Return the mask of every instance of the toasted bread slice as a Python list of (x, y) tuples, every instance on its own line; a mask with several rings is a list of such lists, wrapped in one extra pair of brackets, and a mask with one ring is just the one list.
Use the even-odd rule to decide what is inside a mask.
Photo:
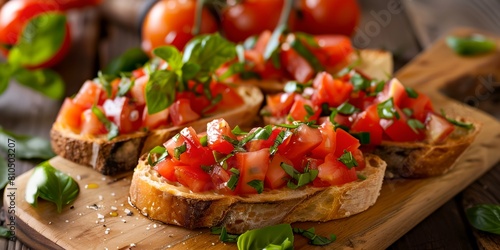
[[(359, 53), (353, 53), (351, 57), (346, 64), (339, 67), (338, 71), (352, 63), (357, 64), (354, 68), (360, 71), (364, 74), (374, 79), (384, 80), (393, 73), (393, 64), (392, 53), (382, 50), (368, 49), (359, 50)], [(275, 80), (269, 80), (249, 79), (242, 82), (260, 87), (265, 93), (271, 94), (281, 92), (282, 92), (286, 83), (286, 82)]]
[(185, 227), (191, 229), (204, 227), (225, 226), (229, 233), (242, 233), (248, 230), (281, 223), (290, 223), (304, 221), (318, 221), (322, 222), (350, 216), (364, 211), (374, 204), (378, 198), (382, 183), (386, 165), (380, 158), (374, 155), (367, 154), (365, 158), (367, 163), (365, 169), (359, 173), (367, 178), (363, 180), (359, 180), (339, 186), (334, 186), (321, 188), (315, 187), (305, 187), (295, 190), (284, 188), (276, 190), (266, 190), (260, 194), (241, 196), (222, 195), (212, 192), (194, 193), (180, 184), (171, 182), (160, 176), (152, 167), (147, 164), (145, 154), (134, 171), (130, 189), (130, 201), (145, 216), (165, 223)]
[[(93, 137), (83, 136), (74, 133), (69, 129), (60, 124), (54, 124), (50, 132), (52, 147), (55, 153), (67, 159), (82, 165), (88, 166), (93, 168), (99, 172), (106, 175), (112, 175), (133, 169), (137, 164), (139, 157), (143, 154), (150, 151), (154, 147), (161, 144), (168, 139), (179, 132), (185, 126), (178, 126), (149, 131), (140, 131), (130, 134), (121, 135), (110, 141), (104, 136)], [(244, 105), (237, 107), (226, 112), (221, 113), (184, 125), (190, 126), (199, 131), (205, 131), (207, 122), (219, 117), (224, 117), (229, 124), (233, 126), (238, 125), (252, 125), (255, 121), (263, 100), (263, 94), (257, 87), (249, 85), (242, 85), (237, 88), (238, 93), (243, 97)]]

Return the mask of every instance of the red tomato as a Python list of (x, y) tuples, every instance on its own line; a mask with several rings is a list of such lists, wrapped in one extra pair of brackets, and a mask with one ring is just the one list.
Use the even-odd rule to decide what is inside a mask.
[(325, 157), (325, 162), (318, 166), (318, 177), (322, 181), (328, 182), (331, 185), (341, 185), (357, 180), (357, 176), (355, 168), (348, 169), (342, 162), (340, 162), (334, 154), (330, 154)]
[(313, 84), (315, 91), (311, 98), (312, 102), (316, 105), (321, 106), (321, 104), (326, 103), (332, 107), (337, 107), (341, 104), (347, 101), (353, 89), (352, 85), (337, 79), (333, 79), (332, 75), (326, 72), (320, 72), (314, 79)]
[(218, 102), (214, 109), (209, 110), (209, 112), (221, 112), (231, 110), (244, 104), (244, 100), (238, 93), (235, 89), (226, 84), (218, 83), (212, 83), (210, 86), (211, 92), (213, 97), (215, 97), (219, 94), (223, 96), (220, 102)]
[(73, 102), (85, 108), (90, 108), (94, 105), (100, 104), (100, 99), (101, 95), (104, 90), (102, 89), (101, 85), (90, 80), (87, 80), (80, 89), (78, 93), (76, 95), (73, 100)]
[(202, 93), (195, 93), (191, 91), (184, 91), (182, 92), (177, 92), (176, 95), (176, 100), (181, 99), (189, 99), (190, 103), (190, 106), (193, 111), (198, 114), (201, 115), (207, 112), (206, 108), (210, 105), (210, 102), (206, 96)]
[(235, 146), (230, 142), (225, 139), (227, 138), (236, 139), (236, 137), (232, 134), (230, 125), (223, 119), (221, 118), (219, 119), (215, 119), (207, 124), (207, 139), (208, 147), (212, 150), (219, 152), (219, 153), (228, 154), (232, 152)]
[(66, 126), (70, 129), (75, 133), (78, 134), (80, 133), (81, 125), (81, 115), (85, 108), (74, 103), (72, 99), (68, 98), (66, 98), (63, 103), (60, 109), (55, 123), (65, 126)]
[(280, 117), (284, 116), (289, 113), (292, 106), (295, 100), (296, 93), (288, 93), (284, 92), (284, 93), (271, 94), (266, 96), (266, 101), (268, 110), (270, 111), (271, 115), (276, 117)]
[[(164, 143), (165, 148), (175, 161), (178, 161), (186, 165), (195, 166), (209, 166), (215, 163), (215, 160), (211, 150), (208, 148), (201, 145), (200, 141), (198, 136), (192, 127), (185, 127), (180, 133)], [(184, 147), (184, 150), (179, 150)]]
[(407, 142), (420, 141), (425, 139), (425, 133), (423, 130), (417, 129), (417, 133), (408, 125), (407, 121), (408, 121), (404, 114), (403, 114), (399, 108), (395, 107), (396, 110), (399, 114), (400, 118), (398, 119), (395, 118), (390, 120), (385, 119), (381, 119), (380, 122), (381, 127), (383, 128), (385, 133), (392, 141), (399, 142)]
[(394, 104), (395, 105), (399, 107), (403, 101), (404, 101), (408, 98), (409, 98), (403, 85), (398, 79), (394, 78), (390, 80), (390, 82), (386, 84), (384, 90), (377, 95), (377, 101), (379, 102), (383, 102), (391, 98), (392, 96)]
[[(142, 46), (143, 50), (150, 54), (154, 48), (164, 45), (172, 45), (182, 50), (187, 42), (193, 38), (192, 31), (194, 25), (196, 1), (192, 0), (160, 0), (154, 4), (147, 14), (142, 25)], [(200, 31), (201, 34), (208, 33), (212, 33), (217, 31), (217, 22), (207, 9), (203, 9)]]
[(318, 0), (314, 1), (306, 0), (299, 0), (299, 8), (301, 15), (296, 22), (295, 29), (301, 31), (312, 34), (341, 34), (351, 36), (354, 32), (360, 18), (360, 9), (356, 1), (357, 0)]
[[(16, 44), (20, 35), (28, 22), (33, 18), (44, 13), (62, 13), (62, 10), (60, 6), (54, 3), (38, 0), (32, 0), (28, 1), (9, 1), (3, 5), (0, 11), (0, 43), (12, 45)], [(58, 63), (67, 53), (69, 49), (71, 41), (69, 26), (66, 23), (65, 36), (59, 50), (45, 61), (37, 64), (24, 65), (24, 66), (32, 69), (39, 68), (44, 68), (52, 66)]]
[(363, 153), (360, 149), (355, 149), (357, 150), (352, 151), (352, 154), (354, 158), (358, 165), (356, 167), (356, 171), (360, 171), (364, 169), (366, 166), (366, 162), (364, 158)]
[(82, 8), (90, 6), (94, 6), (99, 4), (104, 0), (47, 0), (44, 1), (50, 2), (51, 1), (57, 4), (64, 10), (72, 9), (77, 8)]
[(374, 96), (367, 96), (366, 92), (362, 91), (357, 91), (355, 92), (353, 91), (349, 100), (349, 103), (361, 110), (365, 110), (376, 101), (376, 97)]
[(269, 148), (265, 148), (258, 151), (248, 152), (243, 152), (236, 154), (237, 167), (240, 173), (237, 185), (235, 191), (240, 194), (253, 194), (258, 193), (256, 189), (248, 184), (250, 182), (254, 180), (262, 181), (264, 185), (265, 176), (269, 166), (270, 158)]
[(380, 119), (377, 112), (377, 104), (373, 104), (364, 111), (357, 115), (351, 127), (351, 132), (356, 133), (362, 132), (366, 132), (370, 133), (370, 145), (379, 145), (382, 141), (383, 130), (380, 124)]
[(133, 99), (137, 105), (145, 105), (146, 103), (146, 97), (145, 93), (146, 85), (149, 79), (149, 75), (145, 75), (135, 79), (134, 84), (130, 90), (130, 93)]
[(114, 99), (117, 95), (119, 88), (120, 82), (121, 82), (120, 78), (115, 78), (117, 79), (112, 80), (110, 84), (111, 86), (111, 92), (109, 96), (106, 90), (102, 91), (101, 90), (101, 95), (99, 99), (99, 104), (102, 104), (105, 100), (110, 99)]
[(231, 177), (231, 173), (227, 170), (223, 169), (222, 167), (218, 165), (214, 165), (214, 166), (210, 174), (214, 188), (218, 193), (231, 195), (235, 194), (228, 186), (227, 188), (227, 183)]
[[(80, 134), (83, 135), (98, 135), (105, 134), (108, 132), (107, 131), (104, 125), (92, 111), (91, 109), (87, 109), (81, 113), (81, 130)], [(103, 108), (102, 107), (98, 107), (100, 110), (104, 112)]]
[(290, 177), (284, 170), (281, 166), (282, 163), (289, 164), (287, 165), (293, 166), (293, 162), (288, 159), (285, 157), (279, 154), (275, 154), (271, 160), (265, 177), (265, 186), (270, 188), (272, 189), (276, 189), (281, 187), (285, 185)]
[(450, 134), (454, 131), (455, 127), (447, 120), (443, 117), (431, 112), (428, 115), (426, 122), (426, 126), (427, 138), (429, 139), (429, 143), (442, 143), (448, 136)]
[(293, 120), (300, 121), (317, 121), (321, 113), (321, 109), (317, 106), (312, 103), (311, 101), (306, 99), (301, 96), (297, 96), (290, 110), (290, 115)]
[(136, 105), (127, 97), (117, 97), (114, 99), (108, 99), (104, 102), (103, 107), (106, 115), (110, 121), (114, 122), (118, 126), (120, 134), (126, 134), (130, 133), (135, 132), (140, 128), (142, 120), (141, 118), (141, 114)]
[(154, 114), (149, 114), (148, 111), (147, 106), (145, 106), (142, 115), (142, 127), (149, 129), (149, 130), (156, 129), (160, 127), (168, 125), (169, 119), (169, 109), (167, 108), (161, 111)]
[(424, 122), (428, 115), (428, 113), (434, 111), (433, 106), (429, 97), (419, 92), (417, 98), (405, 98), (401, 104), (400, 108), (408, 108), (412, 110), (412, 117), (414, 117), (421, 122)]
[(315, 148), (311, 151), (313, 157), (318, 158), (323, 158), (327, 155), (331, 153), (335, 153), (336, 147), (336, 139), (337, 137), (335, 129), (332, 123), (328, 121), (326, 121), (320, 125), (319, 129), (322, 135), (322, 140), (320, 144)]
[(159, 174), (168, 180), (173, 182), (177, 181), (177, 178), (175, 174), (175, 166), (181, 165), (182, 163), (172, 160), (171, 156), (166, 158), (166, 159), (157, 163), (154, 168)]
[(193, 121), (200, 119), (200, 115), (193, 111), (191, 108), (189, 99), (184, 99), (182, 98), (177, 100), (168, 108), (170, 117), (174, 126), (178, 126)]
[(336, 143), (335, 156), (340, 157), (343, 153), (344, 155), (344, 150), (346, 150), (350, 152), (354, 152), (355, 150), (359, 148), (360, 144), (359, 140), (344, 130), (340, 128), (336, 130)]
[(321, 35), (319, 36), (315, 36), (315, 40), (316, 40), (320, 48), (310, 48), (314, 55), (318, 58), (321, 63), (326, 69), (329, 73), (336, 73), (340, 70), (347, 66), (350, 62), (350, 57), (354, 51), (354, 49), (350, 40), (349, 37), (338, 35)]
[[(301, 124), (294, 132), (290, 139), (289, 143), (283, 148), (278, 150), (282, 155), (291, 160), (295, 163), (299, 160), (299, 163), (306, 153), (318, 146), (321, 143), (323, 138), (321, 132), (317, 129), (312, 128), (305, 124)], [(300, 164), (294, 164), (294, 166), (300, 166)]]
[(207, 191), (213, 189), (213, 185), (212, 180), (210, 175), (202, 170), (199, 166), (188, 166), (178, 165), (174, 167), (175, 169), (175, 174), (177, 181), (187, 187), (194, 192), (200, 192)]
[[(248, 142), (244, 145), (248, 152), (249, 151), (257, 151), (264, 148), (269, 148), (273, 146), (279, 134), (279, 133), (284, 130), (276, 128), (272, 132), (268, 139), (253, 139)], [(286, 145), (286, 140), (285, 138), (285, 142), (278, 146), (278, 150), (282, 145)], [(249, 133), (253, 133), (256, 129), (252, 129)]]
[(316, 72), (305, 58), (304, 58), (289, 46), (285, 44), (282, 48), (280, 55), (281, 65), (285, 70), (291, 77), (292, 79), (296, 80), (301, 83), (305, 83), (314, 77)]
[[(239, 1), (237, 4), (231, 5), (223, 9), (221, 15), (221, 24), (226, 38), (234, 42), (240, 42), (253, 35), (257, 35), (266, 30), (274, 30), (278, 22), (281, 12), (283, 8), (284, 0), (247, 0), (243, 1)], [(294, 18), (294, 14), (289, 19), (289, 24), (292, 25)]]

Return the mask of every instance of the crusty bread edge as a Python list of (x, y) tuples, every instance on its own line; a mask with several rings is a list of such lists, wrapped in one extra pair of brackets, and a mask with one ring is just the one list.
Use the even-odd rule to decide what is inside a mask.
[(191, 126), (197, 131), (205, 131), (207, 123), (215, 118), (222, 117), (232, 126), (239, 125), (245, 125), (249, 126), (253, 124), (261, 107), (263, 96), (262, 92), (255, 86), (242, 84), (236, 88), (239, 94), (243, 97), (244, 105), (212, 116), (203, 118), (194, 122), (179, 126), (145, 132), (138, 132), (131, 134), (121, 135), (111, 141), (107, 140), (105, 136), (93, 137), (83, 136), (73, 133), (70, 129), (66, 128), (61, 124), (54, 124), (50, 130), (51, 143), (53, 150), (56, 154), (81, 165), (88, 166), (105, 175), (113, 175), (131, 170), (135, 167), (140, 156), (154, 147), (161, 144), (187, 126)]
[(134, 171), (130, 189), (130, 202), (144, 215), (155, 220), (192, 229), (203, 227), (225, 226), (229, 233), (242, 233), (247, 230), (282, 223), (290, 223), (302, 221), (327, 221), (347, 217), (364, 211), (375, 203), (380, 193), (386, 165), (380, 158), (374, 155), (366, 154), (367, 167), (359, 174), (366, 176), (366, 180), (359, 180), (339, 186), (335, 186), (324, 188), (306, 187), (295, 190), (284, 188), (277, 190), (267, 190), (263, 193), (243, 197), (217, 194), (212, 192), (198, 193), (191, 192), (181, 185), (169, 182), (163, 178), (142, 159)]

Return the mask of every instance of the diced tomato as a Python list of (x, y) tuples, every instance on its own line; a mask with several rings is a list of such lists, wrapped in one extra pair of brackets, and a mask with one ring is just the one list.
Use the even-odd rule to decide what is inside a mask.
[(293, 162), (288, 159), (285, 157), (279, 154), (275, 154), (271, 160), (265, 178), (265, 186), (274, 189), (280, 188), (286, 184), (287, 180), (290, 176), (285, 172), (281, 165), (283, 163), (293, 166)]
[(162, 176), (168, 180), (173, 182), (177, 181), (177, 178), (175, 174), (175, 166), (183, 164), (181, 162), (175, 161), (170, 157), (167, 157), (167, 158), (157, 163), (154, 167), (155, 170)]
[(215, 119), (207, 124), (207, 139), (208, 147), (212, 150), (216, 151), (223, 154), (228, 154), (232, 152), (235, 146), (225, 138), (237, 139), (235, 138), (237, 137), (233, 135), (231, 131), (231, 127), (229, 125), (224, 119), (220, 118), (221, 119)]
[[(302, 164), (303, 166), (303, 168), (308, 168), (311, 170), (318, 170), (318, 167), (325, 162), (324, 159), (325, 158), (319, 159), (317, 158), (305, 157)], [(323, 181), (318, 177), (314, 179), (312, 184), (316, 187), (326, 187), (331, 186), (328, 182), (324, 181)]]
[(235, 193), (228, 186), (227, 188), (227, 183), (231, 177), (231, 173), (227, 170), (223, 169), (220, 165), (214, 165), (212, 170), (211, 170), (210, 174), (214, 188), (218, 193), (232, 195)]
[(336, 131), (336, 143), (335, 156), (339, 157), (343, 154), (345, 149), (346, 150), (352, 152), (359, 148), (360, 144), (359, 140), (344, 130), (339, 128)]
[(240, 172), (239, 179), (235, 191), (240, 194), (253, 194), (258, 193), (256, 189), (248, 184), (250, 182), (255, 180), (260, 181), (264, 184), (266, 173), (268, 170), (270, 159), (270, 155), (268, 147), (267, 149), (262, 149), (258, 151), (248, 152), (243, 152), (236, 154), (237, 166)]
[(286, 93), (280, 93), (268, 95), (266, 97), (267, 108), (268, 108), (272, 116), (276, 117), (280, 117), (284, 116), (289, 113), (292, 106), (295, 100), (296, 93), (288, 93), (284, 92)]
[(281, 51), (280, 56), (281, 64), (285, 71), (289, 73), (292, 77), (292, 79), (299, 81), (297, 82), (305, 83), (314, 77), (315, 72), (311, 65), (310, 65), (306, 59), (301, 56), (293, 49), (288, 45), (284, 44)]
[(331, 153), (335, 153), (336, 147), (336, 134), (335, 129), (333, 125), (330, 121), (326, 121), (320, 125), (318, 129), (319, 129), (322, 135), (322, 140), (320, 144), (311, 151), (313, 157), (323, 159), (327, 155)]
[(311, 98), (312, 102), (316, 105), (320, 106), (324, 103), (326, 103), (331, 107), (337, 107), (341, 104), (347, 101), (353, 89), (353, 85), (342, 81), (338, 79), (334, 79), (329, 73), (325, 72), (321, 72), (313, 79), (313, 87), (316, 89)]
[(99, 99), (100, 100), (99, 104), (102, 104), (105, 100), (110, 99), (114, 99), (116, 96), (118, 92), (119, 86), (121, 79), (119, 78), (115, 78), (117, 79), (112, 80), (110, 84), (111, 86), (111, 92), (109, 96), (107, 92), (103, 87), (103, 91), (101, 91), (101, 95)]
[(201, 144), (198, 136), (192, 127), (186, 127), (177, 135), (168, 140), (164, 145), (168, 152), (173, 158), (176, 161), (182, 162), (184, 164), (194, 166), (209, 166), (215, 163), (215, 160), (211, 150), (207, 147), (203, 147)]
[(320, 110), (319, 106), (314, 105), (311, 101), (306, 99), (301, 96), (296, 96), (295, 100), (290, 110), (290, 115), (293, 120), (298, 121), (317, 121), (321, 113), (321, 108)]
[(357, 108), (361, 110), (364, 110), (374, 103), (375, 103), (376, 97), (374, 96), (367, 96), (366, 92), (362, 91), (358, 91), (356, 92), (352, 92), (349, 101), (350, 105), (351, 104)]
[(405, 98), (402, 102), (400, 106), (400, 108), (408, 108), (412, 110), (412, 117), (413, 117), (423, 123), (427, 117), (428, 113), (434, 111), (431, 101), (429, 97), (424, 94), (420, 93), (418, 93), (417, 91), (418, 95), (416, 98)]
[(131, 99), (127, 97), (117, 97), (114, 99), (108, 99), (104, 102), (103, 106), (106, 116), (113, 122), (118, 126), (120, 134), (125, 134), (135, 132), (140, 128), (142, 122), (141, 115), (139, 109)]
[(390, 120), (384, 119), (380, 119), (380, 124), (383, 129), (385, 133), (392, 141), (399, 142), (407, 142), (420, 141), (425, 139), (425, 132), (420, 129), (415, 129), (418, 131), (416, 132), (408, 125), (408, 121), (404, 114), (399, 108), (395, 107), (396, 111), (399, 115), (400, 119), (394, 118)]
[(149, 115), (148, 110), (146, 105), (144, 108), (142, 119), (142, 127), (146, 128), (150, 130), (158, 128), (162, 126), (166, 126), (168, 124), (169, 120), (169, 109), (167, 108), (161, 111), (154, 114), (150, 114)]
[(301, 165), (301, 160), (308, 152), (316, 147), (321, 143), (323, 138), (321, 133), (318, 129), (312, 128), (302, 123), (294, 132), (290, 139), (290, 142), (283, 148), (278, 149), (278, 152), (281, 152), (282, 155), (289, 159), (293, 161), (296, 167)]
[(348, 169), (342, 162), (340, 162), (334, 154), (330, 154), (325, 157), (325, 162), (318, 166), (318, 178), (323, 181), (327, 182), (331, 185), (341, 185), (357, 180), (357, 176), (355, 168)]
[(169, 114), (172, 122), (174, 126), (177, 126), (188, 123), (192, 121), (198, 120), (201, 116), (195, 112), (191, 109), (190, 100), (188, 99), (180, 98), (182, 99), (177, 99), (169, 108)]
[(55, 123), (62, 125), (69, 128), (70, 129), (75, 133), (79, 134), (80, 133), (81, 125), (81, 115), (85, 108), (79, 105), (75, 104), (71, 98), (66, 98), (63, 103), (60, 109)]
[(194, 192), (200, 192), (207, 191), (213, 189), (213, 185), (212, 180), (210, 175), (202, 170), (199, 166), (188, 166), (178, 165), (174, 167), (175, 169), (175, 174), (177, 181), (187, 187)]
[(221, 112), (233, 109), (240, 106), (244, 104), (243, 98), (239, 95), (235, 89), (226, 84), (220, 83), (211, 83), (210, 87), (213, 98), (220, 94), (222, 97), (221, 101), (216, 104), (215, 109), (209, 111), (211, 112)]
[[(81, 113), (81, 130), (80, 134), (83, 135), (98, 135), (105, 134), (108, 132), (107, 131), (104, 125), (92, 111), (91, 109), (87, 109)], [(103, 112), (104, 112), (103, 108), (99, 106), (96, 106)]]
[(78, 93), (76, 95), (73, 100), (74, 103), (79, 105), (87, 109), (92, 107), (94, 105), (101, 104), (100, 99), (101, 93), (104, 91), (100, 85), (90, 80), (87, 80), (80, 89)]
[(191, 91), (184, 91), (182, 92), (177, 92), (176, 95), (176, 100), (183, 99), (188, 99), (190, 102), (190, 106), (192, 110), (196, 113), (201, 116), (204, 112), (206, 108), (210, 105), (210, 102), (206, 96), (201, 93), (195, 93)]
[(149, 75), (144, 75), (134, 80), (134, 84), (130, 90), (130, 93), (133, 99), (137, 105), (145, 105), (146, 101), (146, 97), (145, 93), (146, 85), (149, 79)]
[(369, 107), (364, 111), (357, 115), (351, 127), (350, 132), (357, 133), (364, 132), (368, 132), (370, 135), (370, 145), (379, 145), (382, 141), (383, 130), (380, 124), (380, 119), (377, 112), (377, 104), (373, 104), (373, 105)]
[(377, 102), (383, 102), (391, 98), (392, 96), (395, 105), (399, 107), (404, 100), (408, 98), (409, 98), (407, 93), (406, 92), (405, 87), (398, 79), (394, 78), (393, 78), (386, 84), (383, 91), (377, 94)]
[(320, 48), (312, 49), (313, 54), (321, 61), (322, 65), (326, 68), (328, 72), (335, 73), (346, 66), (347, 66), (350, 56), (354, 51), (352, 44), (349, 37), (340, 35), (319, 35), (314, 37)]
[(355, 149), (357, 150), (351, 151), (353, 158), (354, 158), (358, 165), (356, 167), (356, 171), (360, 171), (364, 169), (366, 167), (366, 163), (365, 159), (363, 155), (363, 152), (359, 149)]
[(430, 112), (426, 120), (426, 125), (427, 137), (429, 141), (429, 143), (433, 144), (436, 143), (441, 143), (454, 131), (455, 127), (447, 120), (443, 117), (434, 113)]
[[(262, 139), (254, 138), (246, 143), (245, 147), (247, 151), (257, 151), (264, 148), (270, 148), (274, 143), (277, 137), (282, 130), (280, 129), (276, 129), (272, 130), (271, 135), (266, 139)], [(249, 133), (249, 134), (254, 133), (257, 128), (253, 128)]]

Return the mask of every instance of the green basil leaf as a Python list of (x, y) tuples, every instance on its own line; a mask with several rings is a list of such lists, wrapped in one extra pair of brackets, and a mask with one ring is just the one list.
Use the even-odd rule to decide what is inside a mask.
[(22, 32), (16, 45), (9, 51), (8, 62), (14, 65), (24, 65), (22, 66), (38, 65), (47, 61), (55, 55), (60, 49), (64, 41), (66, 33), (66, 15), (59, 13), (43, 13), (45, 14), (36, 16), (28, 21)]
[(36, 91), (43, 94), (48, 97), (54, 99), (60, 99), (64, 96), (65, 84), (61, 77), (55, 71), (48, 69), (29, 70), (20, 68), (15, 71), (13, 76), (15, 80), (19, 83)]
[(405, 87), (405, 90), (408, 96), (409, 97), (413, 99), (417, 98), (419, 94), (414, 89), (407, 87)]
[(304, 89), (310, 85), (303, 84), (296, 81), (289, 81), (285, 84), (284, 88), (284, 92), (291, 93), (303, 93)]
[(293, 233), (299, 234), (309, 239), (309, 244), (318, 246), (322, 246), (327, 245), (335, 241), (336, 239), (336, 235), (332, 234), (331, 233), (330, 238), (325, 237), (321, 236), (315, 234), (315, 229), (313, 228), (307, 229), (309, 230), (305, 230), (298, 228), (293, 228)]
[(291, 244), (287, 244), (285, 250), (293, 249), (293, 245), (294, 237), (293, 233), (292, 228), (289, 224), (280, 224), (276, 225), (270, 226), (258, 229), (250, 230), (242, 234), (238, 238), (237, 245), (238, 249), (263, 249), (270, 245), (270, 244), (281, 245), (284, 241), (288, 239)]
[(217, 69), (223, 64), (232, 59), (235, 58), (236, 54), (235, 44), (225, 39), (218, 34), (213, 34), (211, 35), (203, 35), (191, 40), (185, 47), (182, 60), (184, 63), (191, 62), (200, 65), (200, 72), (202, 76), (209, 75)]
[(62, 207), (74, 201), (78, 195), (79, 191), (79, 187), (77, 183), (73, 178), (51, 166), (49, 162), (45, 161), (35, 167), (27, 183), (26, 189), (25, 200), (34, 207), (37, 207), (37, 201), (39, 197), (45, 200), (50, 201), (56, 204), (58, 213), (62, 212)]
[[(159, 146), (155, 146), (153, 149), (152, 148), (148, 154), (148, 158), (147, 159), (148, 163), (150, 166), (154, 166), (165, 159), (168, 155), (168, 152), (165, 147)], [(157, 155), (159, 154), (156, 161), (153, 162), (152, 157), (152, 155)]]
[(200, 140), (200, 144), (204, 147), (206, 147), (208, 144), (208, 139), (207, 135), (205, 135), (199, 138)]
[(344, 153), (337, 159), (341, 162), (349, 169), (350, 169), (353, 167), (359, 166), (357, 162), (350, 151), (344, 150)]
[(161, 70), (152, 73), (146, 85), (146, 104), (148, 108), (148, 113), (153, 114), (161, 111), (165, 109), (171, 105), (175, 100), (177, 77), (174, 72)]
[(295, 36), (309, 46), (309, 47), (318, 48), (320, 47), (316, 40), (314, 36), (306, 33), (300, 32), (294, 32)]
[(318, 170), (307, 170), (303, 173), (298, 172), (294, 167), (283, 162), (280, 165), (283, 170), (290, 176), (292, 177), (287, 184), (287, 186), (291, 189), (296, 189), (306, 185), (310, 183), (316, 178), (318, 174)]
[(133, 82), (129, 77), (122, 76), (119, 84), (118, 89), (117, 95), (121, 97), (126, 95), (130, 90), (134, 84), (134, 80)]
[(164, 46), (158, 47), (153, 50), (153, 54), (158, 57), (166, 61), (173, 71), (175, 71), (181, 69), (183, 65), (182, 56), (181, 52), (179, 52), (179, 51), (175, 46), (167, 45), (168, 46)]
[(119, 135), (119, 129), (117, 125), (109, 120), (103, 112), (98, 108), (94, 105), (91, 109), (92, 112), (105, 127), (108, 132), (107, 137), (108, 140), (111, 140), (115, 138)]
[(324, 71), (324, 67), (323, 66), (316, 56), (300, 41), (300, 39), (295, 38), (290, 42), (290, 46), (302, 57), (305, 59), (314, 70), (316, 72)]
[(282, 242), (282, 243), (278, 245), (276, 244), (272, 244), (272, 243), (267, 246), (262, 249), (264, 250), (280, 250), (289, 249), (293, 249), (293, 245), (292, 241), (287, 238)]
[[(15, 141), (16, 145), (16, 157), (23, 159), (49, 159), (55, 156), (52, 150), (51, 145), (49, 141), (39, 137), (35, 137), (24, 135), (15, 134), (0, 127), (0, 142), (6, 142), (10, 139)], [(7, 143), (0, 143), (0, 146), (3, 150), (8, 151)]]
[(188, 63), (190, 62), (183, 64), (181, 69), (182, 73), (182, 80), (185, 82), (192, 79), (197, 75), (201, 68), (199, 65), (192, 63)]
[(12, 235), (12, 231), (9, 229), (5, 227), (1, 226), (0, 229), (0, 237), (6, 238), (10, 238)]
[(495, 50), (495, 42), (481, 35), (476, 34), (468, 37), (447, 36), (446, 40), (447, 45), (458, 54), (462, 56), (470, 56), (488, 53)]
[(103, 74), (102, 71), (99, 71), (98, 73), (98, 77), (94, 79), (94, 81), (99, 83), (104, 89), (106, 91), (107, 97), (111, 97), (112, 95), (112, 86), (111, 82), (115, 79), (116, 79), (116, 76), (112, 75)]
[(385, 81), (377, 81), (379, 82), (374, 82), (375, 86), (374, 92), (370, 94), (370, 96), (374, 96), (383, 91), (385, 87), (386, 83)]
[(181, 154), (187, 151), (187, 147), (186, 143), (183, 143), (182, 145), (175, 148), (174, 149), (174, 156), (177, 160), (181, 160), (180, 159)]
[(245, 67), (244, 63), (238, 62), (237, 62), (230, 64), (230, 65), (224, 73), (220, 76), (219, 77), (219, 81), (223, 81), (232, 76), (240, 73), (245, 71)]
[(347, 102), (345, 102), (340, 105), (340, 106), (337, 107), (338, 113), (345, 115), (351, 115), (358, 111), (359, 111), (359, 109), (352, 105)]
[(392, 119), (394, 118), (399, 119), (399, 113), (396, 111), (394, 103), (392, 96), (391, 98), (385, 101), (378, 104), (377, 105), (377, 111), (380, 118), (385, 119)]
[(232, 190), (234, 190), (235, 189), (238, 182), (239, 177), (240, 173), (241, 172), (237, 169), (233, 168), (229, 170), (232, 174), (226, 185), (228, 185), (226, 186)]
[(0, 63), (0, 96), (7, 88), (11, 78), (15, 71), (15, 67), (10, 64), (6, 63)]
[(454, 125), (460, 127), (467, 129), (467, 130), (475, 128), (473, 127), (475, 126), (471, 123), (467, 123), (458, 121), (454, 119), (450, 118), (447, 117), (443, 109), (441, 109), (441, 113), (444, 118)]
[(404, 114), (408, 117), (411, 117), (413, 114), (413, 110), (410, 108), (403, 108), (402, 110)]
[(277, 151), (280, 144), (281, 145), (283, 142), (285, 140), (293, 134), (290, 130), (282, 130), (284, 131), (280, 131), (272, 146), (270, 148), (270, 155), (274, 155)]
[(252, 187), (256, 190), (258, 194), (262, 193), (264, 189), (264, 184), (262, 180), (253, 180), (247, 183), (247, 184)]
[(424, 129), (425, 127), (425, 125), (418, 120), (416, 119), (409, 119), (407, 122), (407, 123), (412, 130), (416, 133), (418, 134), (419, 133), (418, 129)]
[(371, 87), (371, 81), (365, 78), (361, 75), (357, 73), (356, 73), (351, 76), (350, 80), (354, 87), (354, 91), (366, 90), (367, 89)]
[(268, 125), (264, 127), (260, 127), (256, 129), (251, 133), (249, 133), (240, 141), (238, 146), (241, 147), (242, 147), (248, 142), (252, 140), (265, 140), (269, 138), (272, 133), (272, 126), (270, 125)]
[(357, 173), (357, 178), (360, 180), (365, 180), (368, 178), (366, 176), (361, 174)]
[(238, 241), (239, 235), (233, 234), (228, 234), (225, 227), (222, 227), (220, 232), (220, 236), (219, 239), (223, 242), (227, 242), (234, 243)]
[(0, 157), (0, 189), (2, 189), (7, 185), (9, 177), (8, 174), (9, 173), (8, 169), (8, 165), (6, 160), (1, 156)]
[(466, 215), (469, 221), (473, 227), (479, 230), (496, 234), (500, 234), (500, 206), (498, 205), (480, 204), (467, 209), (466, 211)]
[(138, 48), (131, 48), (126, 51), (121, 55), (113, 60), (103, 69), (103, 73), (105, 74), (117, 76), (122, 72), (130, 72), (142, 66), (149, 61), (149, 57), (142, 49)]
[(249, 133), (242, 130), (241, 129), (237, 124), (231, 131), (233, 134), (238, 136), (241, 135), (245, 135)]
[(360, 132), (358, 133), (351, 133), (352, 137), (353, 136), (359, 140), (361, 144), (366, 145), (366, 144), (370, 144), (370, 133), (368, 132)]

